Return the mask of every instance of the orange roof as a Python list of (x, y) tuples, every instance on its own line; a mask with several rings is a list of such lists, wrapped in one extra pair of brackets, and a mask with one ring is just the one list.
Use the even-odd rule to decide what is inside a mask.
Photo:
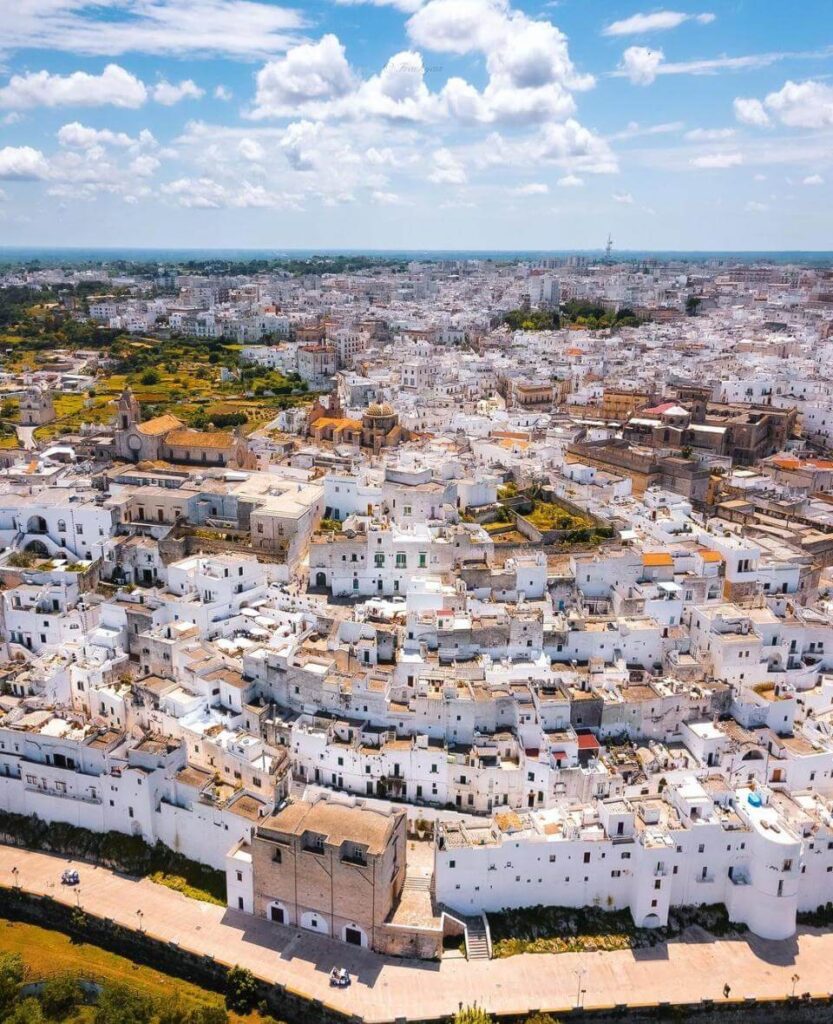
[(579, 348), (575, 347), (569, 347), (565, 352), (566, 355), (573, 356), (580, 356), (584, 354), (583, 350)]
[(700, 555), (704, 562), (709, 562), (713, 563), (722, 561), (722, 556), (717, 552), (710, 549), (700, 548), (702, 549), (698, 549)]
[(186, 429), (173, 430), (166, 438), (166, 443), (171, 446), (184, 447), (211, 448), (227, 448), (232, 446), (234, 442), (233, 434), (222, 431), (201, 431)]
[(144, 422), (137, 426), (138, 431), (142, 434), (150, 436), (158, 436), (183, 426), (183, 422), (171, 414), (167, 413)]
[(665, 566), (673, 566), (673, 559), (671, 554), (667, 552), (645, 552), (643, 555), (643, 565), (654, 567)]

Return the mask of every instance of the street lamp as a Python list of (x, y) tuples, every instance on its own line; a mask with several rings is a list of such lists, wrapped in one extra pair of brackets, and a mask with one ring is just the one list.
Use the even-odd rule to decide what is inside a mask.
[(795, 995), (796, 986), (801, 977), (797, 974), (793, 974), (791, 979), (792, 983), (792, 990), (791, 995), (794, 999)]
[(138, 918), (139, 924), (139, 929), (140, 933), (143, 932), (143, 917), (144, 915), (142, 910), (138, 909), (136, 912)]
[(12, 871), (14, 882), (14, 886), (18, 891), (20, 887), (19, 878), (19, 870), (17, 866), (13, 866)]
[(80, 908), (80, 890), (76, 888), (74, 892), (76, 900), (76, 905), (79, 910)]
[(587, 972), (587, 968), (581, 967), (575, 971), (577, 978), (577, 986), (576, 1007), (580, 1009), (582, 1007), (583, 997), (586, 992), (586, 989), (582, 988), (582, 984), (583, 978)]

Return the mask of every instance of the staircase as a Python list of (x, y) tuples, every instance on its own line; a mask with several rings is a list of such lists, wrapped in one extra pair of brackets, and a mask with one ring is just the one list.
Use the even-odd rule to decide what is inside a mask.
[(407, 873), (405, 879), (403, 886), (403, 893), (408, 892), (426, 892), (430, 893), (431, 889), (431, 876), (414, 875)]
[(466, 928), (466, 952), (468, 960), (490, 960), (490, 946), (488, 933), (482, 916), (460, 916)]

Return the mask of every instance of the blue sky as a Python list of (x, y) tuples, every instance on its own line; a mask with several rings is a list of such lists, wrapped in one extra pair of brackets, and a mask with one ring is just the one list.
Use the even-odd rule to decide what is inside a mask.
[(621, 249), (833, 249), (833, 21), (830, 0), (725, 0), (654, 7), (606, 0), (349, 0), (322, 0), (296, 4), (249, 0), (5, 0), (0, 6), (0, 245), (554, 249), (600, 247), (610, 232)]

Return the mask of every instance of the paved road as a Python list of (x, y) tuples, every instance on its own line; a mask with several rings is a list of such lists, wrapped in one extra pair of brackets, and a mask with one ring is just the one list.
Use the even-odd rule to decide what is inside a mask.
[[(805, 930), (793, 941), (774, 943), (755, 939), (714, 941), (692, 934), (689, 940), (647, 950), (589, 954), (527, 955), (489, 962), (448, 959), (439, 964), (388, 958), (213, 905), (194, 901), (147, 880), (134, 880), (100, 867), (75, 863), (81, 874), (80, 904), (89, 911), (134, 928), (139, 925), (137, 910), (142, 909), (144, 930), (158, 938), (250, 968), (256, 974), (375, 1022), (418, 1016), (423, 1018), (447, 1014), (475, 1001), (493, 1011), (522, 1012), (538, 1009), (560, 1012), (576, 1004), (580, 969), (585, 1006), (607, 1006), (627, 1002), (723, 1000), (723, 983), (732, 985), (732, 999), (750, 995), (780, 997), (790, 993), (793, 973), (800, 976), (796, 991), (826, 994), (833, 990), (833, 934)], [(75, 894), (58, 883), (67, 859), (0, 846), (0, 884), (13, 884), (12, 867), (18, 866), (20, 888), (74, 905)], [(334, 990), (328, 986), (328, 972), (335, 962), (348, 967), (355, 980), (348, 990)]]

